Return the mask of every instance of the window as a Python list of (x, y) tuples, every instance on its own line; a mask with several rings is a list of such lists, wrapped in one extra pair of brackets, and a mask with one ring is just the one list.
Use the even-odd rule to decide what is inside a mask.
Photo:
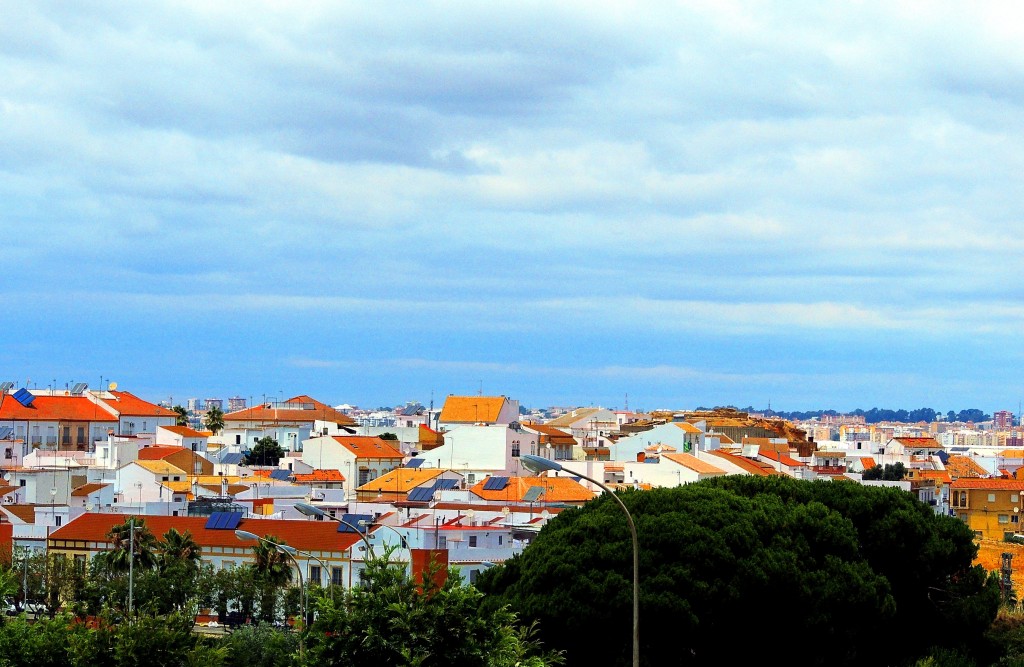
[(241, 435), (235, 435), (235, 444), (241, 444)]
[(497, 542), (499, 546), (503, 544), (503, 536), (501, 535), (499, 535), (497, 541)]
[(322, 584), (322, 578), (321, 567), (317, 565), (311, 565), (309, 569), (309, 573), (308, 578), (310, 582), (316, 581), (317, 586)]
[(169, 481), (169, 477), (167, 476), (163, 476), (162, 479), (162, 481)]
[(1015, 504), (1019, 502), (1019, 494), (1015, 493), (1014, 493), (1010, 495), (1010, 502)]
[(85, 555), (77, 554), (74, 557), (74, 561), (75, 569), (80, 573), (84, 573), (86, 564), (86, 559)]
[(995, 502), (996, 500), (996, 495), (997, 494), (991, 493), (989, 494), (988, 495), (988, 502)]
[(338, 567), (333, 567), (331, 571), (331, 581), (332, 585), (341, 586), (343, 582), (342, 581), (342, 569)]
[(477, 544), (478, 536), (474, 535), (470, 535), (468, 541), (469, 547), (477, 547)]
[(370, 472), (367, 468), (360, 468), (358, 476), (359, 480), (358, 484), (361, 486), (366, 484), (369, 480), (369, 476)]
[(1002, 514), (998, 515), (998, 523), (1001, 524), (1008, 524), (1009, 522), (1009, 516), (1005, 514)]
[(55, 515), (55, 525), (59, 527), (60, 526), (62, 525), (62, 516), (60, 515)]
[(516, 458), (520, 457), (520, 442), (517, 440), (513, 440), (511, 444), (511, 456)]
[(26, 479), (22, 479), (24, 478), (20, 479), (19, 480), (19, 486), (24, 487), (26, 486)]

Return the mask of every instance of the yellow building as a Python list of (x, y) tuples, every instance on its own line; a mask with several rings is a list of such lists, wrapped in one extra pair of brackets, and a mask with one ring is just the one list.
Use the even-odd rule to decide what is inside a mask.
[(1006, 533), (1015, 533), (1020, 531), (1020, 517), (1024, 492), (1024, 480), (996, 478), (980, 478), (960, 477), (950, 485), (950, 506), (955, 515), (966, 523), (978, 538), (998, 540), (1003, 540)]

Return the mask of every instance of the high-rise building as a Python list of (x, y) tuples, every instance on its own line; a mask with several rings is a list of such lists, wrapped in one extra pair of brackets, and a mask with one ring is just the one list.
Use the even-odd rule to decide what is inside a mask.
[(218, 398), (206, 398), (205, 401), (205, 409), (209, 410), (214, 407), (218, 409), (223, 410), (223, 400)]
[(190, 412), (195, 412), (202, 409), (202, 402), (197, 398), (189, 398), (187, 401), (187, 410)]
[(993, 427), (998, 430), (1012, 428), (1014, 420), (1014, 414), (1010, 411), (1002, 410), (1000, 411), (996, 411), (993, 415)]
[(247, 405), (247, 399), (240, 397), (236, 396), (228, 399), (228, 412), (233, 412), (246, 409)]

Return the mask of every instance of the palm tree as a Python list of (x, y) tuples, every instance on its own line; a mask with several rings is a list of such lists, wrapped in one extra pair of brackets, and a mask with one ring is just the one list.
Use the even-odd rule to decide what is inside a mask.
[(291, 583), (293, 573), (290, 556), (276, 548), (274, 544), (285, 544), (283, 541), (273, 536), (267, 536), (262, 540), (258, 541), (253, 548), (255, 559), (254, 568), (258, 576), (274, 587), (280, 587)]
[(212, 431), (215, 434), (219, 433), (225, 426), (223, 410), (216, 406), (212, 406), (207, 411), (204, 420), (204, 424), (208, 430)]
[(160, 547), (160, 569), (166, 569), (178, 563), (183, 563), (194, 569), (198, 569), (201, 558), (201, 549), (188, 530), (181, 534), (176, 528), (170, 528), (163, 536), (163, 541)]
[(172, 407), (172, 411), (176, 413), (176, 426), (188, 426), (189, 422), (189, 414), (188, 409), (180, 405), (176, 405)]
[[(103, 563), (113, 572), (128, 572), (131, 558), (129, 554), (133, 549), (134, 555), (134, 565), (146, 569), (150, 569), (154, 567), (157, 561), (155, 551), (157, 544), (156, 539), (146, 526), (144, 518), (130, 517), (125, 523), (113, 526), (106, 535), (112, 546), (110, 550), (102, 554)], [(134, 527), (134, 539), (130, 536)]]

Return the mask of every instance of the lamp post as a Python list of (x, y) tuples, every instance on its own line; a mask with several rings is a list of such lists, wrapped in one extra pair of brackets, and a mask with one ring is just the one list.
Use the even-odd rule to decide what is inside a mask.
[(130, 534), (129, 543), (129, 579), (128, 602), (128, 612), (129, 620), (133, 614), (133, 567), (135, 555), (134, 552), (134, 535), (136, 528), (134, 521), (134, 516), (129, 516), (129, 530)]
[[(299, 576), (300, 598), (300, 606), (302, 621), (304, 626), (306, 622), (306, 610), (305, 589), (303, 581), (302, 569), (298, 561), (294, 555), (299, 551), (289, 545), (278, 543), (244, 530), (237, 529), (234, 531), (237, 538), (244, 541), (254, 540), (273, 546), (275, 550), (290, 557), (295, 564)], [(304, 646), (301, 632), (299, 638), (299, 653), (302, 654)]]
[(324, 519), (324, 518), (338, 522), (352, 529), (364, 542), (370, 556), (375, 558), (375, 553), (372, 544), (367, 537), (364, 530), (359, 527), (352, 524), (339, 518), (332, 516), (323, 510), (310, 504), (300, 502), (296, 502), (294, 506), (299, 512), (305, 515)]
[(617, 495), (601, 482), (581, 473), (563, 468), (561, 464), (545, 458), (524, 453), (520, 458), (522, 465), (532, 472), (557, 471), (564, 471), (592, 482), (608, 493), (620, 507), (626, 516), (631, 535), (633, 556), (633, 630), (632, 663), (633, 667), (639, 667), (639, 552), (636, 528), (632, 517), (625, 505)]

